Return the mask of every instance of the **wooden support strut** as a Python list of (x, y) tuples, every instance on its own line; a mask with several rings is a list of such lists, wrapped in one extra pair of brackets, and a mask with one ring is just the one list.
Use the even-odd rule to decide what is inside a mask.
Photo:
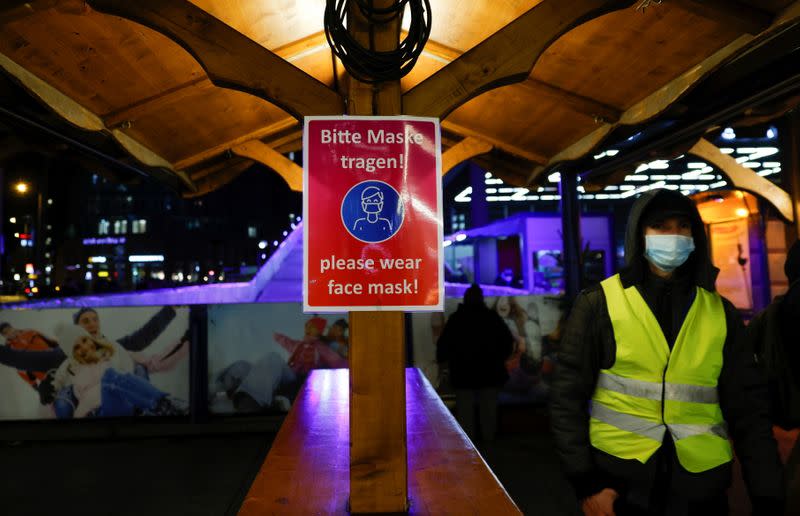
[(735, 187), (751, 192), (766, 200), (775, 207), (784, 218), (790, 222), (794, 222), (794, 209), (791, 196), (785, 191), (770, 181), (760, 176), (751, 169), (743, 166), (730, 156), (721, 152), (719, 148), (706, 140), (701, 138), (688, 152), (716, 165), (727, 177)]
[(298, 165), (259, 140), (253, 140), (236, 146), (231, 149), (234, 154), (254, 160), (263, 164), (277, 173), (285, 180), (291, 190), (299, 192), (303, 191), (302, 174), (302, 168)]
[(480, 155), (485, 154), (491, 151), (494, 146), (490, 143), (476, 138), (468, 137), (455, 145), (442, 154), (442, 175), (445, 175), (457, 165), (467, 160)]
[(126, 0), (90, 0), (91, 6), (101, 12), (122, 17), (144, 25), (163, 34), (180, 45), (195, 57), (215, 85), (245, 92), (264, 99), (280, 107), (299, 119), (306, 115), (337, 115), (343, 112), (343, 98), (324, 84), (186, 0), (140, 0), (133, 2)]
[(490, 89), (526, 80), (540, 55), (560, 36), (583, 22), (609, 12), (630, 6), (634, 1), (575, 0), (568, 2), (557, 0), (544, 0), (527, 12), (404, 94), (402, 98), (403, 114), (423, 116), (444, 117), (458, 107), (472, 98)]

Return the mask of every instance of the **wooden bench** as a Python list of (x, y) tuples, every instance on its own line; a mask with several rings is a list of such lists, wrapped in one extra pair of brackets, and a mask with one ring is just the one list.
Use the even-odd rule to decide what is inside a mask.
[[(333, 514), (346, 514), (349, 491), (349, 379), (347, 369), (334, 370), (319, 370), (312, 372), (296, 400), (245, 499), (240, 511), (240, 515)], [(517, 515), (521, 513), (452, 416), (422, 373), (417, 369), (406, 369), (406, 411), (407, 415), (409, 515)]]

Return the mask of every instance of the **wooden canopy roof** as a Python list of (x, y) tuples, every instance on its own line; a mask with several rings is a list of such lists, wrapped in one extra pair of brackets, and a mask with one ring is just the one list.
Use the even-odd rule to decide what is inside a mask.
[[(30, 93), (72, 124), (115, 140), (140, 165), (170, 171), (186, 195), (201, 195), (228, 183), (256, 159), (283, 176), (293, 189), (300, 190), (300, 169), (282, 154), (301, 149), (301, 116), (343, 113), (344, 68), (331, 54), (323, 30), (324, 0), (136, 0), (41, 0), (0, 7), (0, 66)], [(789, 0), (665, 0), (641, 10), (642, 1), (558, 0), (432, 0), (432, 33), (415, 69), (401, 81), (404, 114), (442, 117), (446, 168), (475, 156), (506, 181), (521, 186), (533, 184), (548, 167), (591, 153), (616, 126), (639, 124), (657, 116), (718, 67), (787, 26), (800, 23), (800, 3)]]

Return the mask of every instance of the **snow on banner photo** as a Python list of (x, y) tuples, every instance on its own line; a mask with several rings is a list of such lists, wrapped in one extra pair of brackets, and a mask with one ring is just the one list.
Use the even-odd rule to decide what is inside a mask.
[(304, 314), (300, 303), (208, 305), (208, 318), (209, 410), (214, 414), (257, 413), (287, 413), (300, 388), (311, 370), (321, 368), (342, 368), (348, 366), (349, 332), (348, 320), (344, 314), (330, 315)]
[(126, 307), (25, 310), (0, 310), (0, 420), (65, 419), (93, 417), (170, 416), (187, 415), (189, 410), (189, 359), (190, 343), (188, 307)]

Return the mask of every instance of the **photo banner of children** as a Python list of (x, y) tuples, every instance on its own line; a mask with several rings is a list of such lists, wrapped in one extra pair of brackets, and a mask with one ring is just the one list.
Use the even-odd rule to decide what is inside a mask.
[(65, 419), (96, 417), (169, 416), (187, 415), (189, 411), (189, 357), (191, 336), (189, 330), (189, 307), (127, 307), (26, 310), (5, 310), (0, 312), (0, 420)]
[(311, 370), (323, 368), (348, 368), (349, 328), (347, 319), (341, 315), (304, 315), (300, 303), (273, 303), (262, 304), (208, 305), (208, 318), (209, 411), (214, 414), (260, 413), (265, 414), (284, 414), (288, 412), (295, 397)]
[[(500, 390), (499, 404), (542, 404), (547, 402), (550, 381), (563, 325), (563, 302), (561, 297), (551, 296), (486, 297), (487, 306), (498, 313), (508, 327), (514, 339), (514, 351), (505, 363), (508, 380)], [(412, 315), (412, 329), (414, 366), (420, 368), (441, 396), (446, 397), (454, 394), (447, 365), (436, 362), (437, 341), (449, 316), (455, 312), (461, 299), (447, 298), (444, 313), (418, 313)]]

